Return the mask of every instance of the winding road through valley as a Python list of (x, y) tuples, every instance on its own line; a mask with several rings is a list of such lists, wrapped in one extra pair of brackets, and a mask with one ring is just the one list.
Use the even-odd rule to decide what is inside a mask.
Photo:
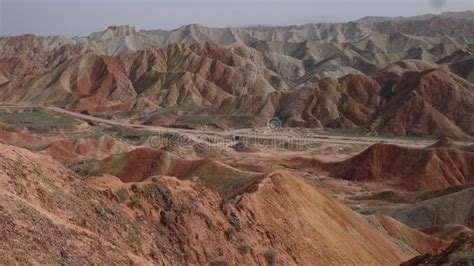
[[(70, 116), (81, 120), (105, 124), (106, 125), (156, 132), (159, 134), (176, 134), (188, 138), (193, 141), (201, 142), (209, 138), (220, 138), (228, 140), (242, 139), (244, 138), (251, 141), (279, 141), (283, 142), (288, 141), (307, 144), (316, 143), (353, 144), (364, 144), (368, 145), (376, 143), (384, 143), (412, 147), (425, 147), (433, 144), (437, 140), (426, 138), (419, 138), (415, 139), (396, 137), (379, 137), (357, 136), (350, 136), (336, 135), (325, 132), (323, 134), (311, 133), (304, 136), (290, 131), (284, 128), (277, 130), (271, 130), (267, 128), (249, 129), (227, 130), (218, 131), (216, 130), (202, 130), (162, 127), (156, 126), (141, 125), (96, 117), (91, 115), (83, 114), (57, 107), (49, 106), (11, 105), (0, 105), (0, 109), (40, 108), (48, 112), (56, 113)], [(473, 142), (458, 142), (464, 144), (468, 144)]]

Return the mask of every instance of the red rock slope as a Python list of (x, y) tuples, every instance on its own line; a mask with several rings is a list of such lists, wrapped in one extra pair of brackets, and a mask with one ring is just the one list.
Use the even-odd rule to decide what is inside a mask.
[(460, 77), (441, 69), (432, 69), (420, 72), (416, 71), (405, 72), (400, 79), (392, 89), (393, 96), (389, 98), (387, 104), (379, 107), (371, 127), (388, 132), (392, 132), (398, 135), (406, 135), (407, 133), (451, 136), (457, 138), (463, 138), (474, 133), (474, 95), (470, 87), (471, 85)]
[[(66, 45), (51, 51), (24, 52), (21, 58), (0, 56), (0, 102), (59, 106), (80, 112), (85, 110), (93, 115), (108, 112), (136, 111), (149, 114), (148, 123), (169, 125), (182, 118), (180, 123), (184, 125), (214, 123), (236, 127), (263, 126), (271, 117), (279, 117), (284, 126), (301, 127), (359, 128), (400, 135), (441, 135), (461, 139), (474, 134), (474, 95), (468, 81), (436, 65), (417, 60), (402, 60), (383, 69), (371, 77), (360, 73), (344, 75), (340, 78), (312, 78), (292, 81), (279, 66), (287, 66), (290, 70), (294, 65), (293, 60), (284, 60), (272, 63), (267, 52), (247, 47), (227, 47), (216, 44), (200, 44), (174, 44), (158, 49), (150, 49), (124, 55), (108, 56), (77, 51)], [(185, 107), (192, 108), (190, 112), (177, 112)], [(169, 108), (167, 112), (153, 112), (162, 108)]]
[(326, 163), (310, 159), (294, 159), (288, 164), (296, 166), (310, 168), (323, 172), (329, 176), (341, 178), (354, 181), (383, 182), (405, 190), (413, 191), (428, 190), (438, 190), (450, 187), (456, 185), (468, 184), (474, 182), (474, 153), (445, 148), (434, 148), (424, 149), (403, 147), (395, 145), (379, 144), (374, 144), (363, 152), (345, 161)]
[(417, 254), (407, 251), (403, 252), (382, 234), (368, 224), (362, 217), (315, 189), (304, 181), (285, 172), (279, 172), (268, 175), (258, 185), (256, 191), (223, 204), (220, 196), (189, 181), (181, 181), (171, 177), (156, 177), (137, 184), (124, 184), (115, 177), (90, 178), (88, 183), (49, 157), (35, 154), (23, 149), (0, 144), (0, 235), (0, 262), (4, 264), (21, 263), (36, 263), (40, 264), (65, 263), (170, 264), (266, 264), (332, 264), (395, 265)]

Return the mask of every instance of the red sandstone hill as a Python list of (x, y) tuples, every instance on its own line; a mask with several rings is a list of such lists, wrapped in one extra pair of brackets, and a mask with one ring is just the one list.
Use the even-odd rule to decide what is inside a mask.
[(187, 179), (191, 179), (204, 185), (209, 188), (223, 193), (227, 191), (227, 187), (235, 183), (241, 183), (256, 175), (256, 173), (243, 171), (214, 160), (208, 159), (185, 160), (165, 151), (146, 148), (137, 148), (127, 152), (114, 155), (101, 160), (91, 160), (85, 161), (74, 166), (73, 169), (81, 175), (86, 176), (105, 174), (116, 176), (123, 182), (140, 182), (152, 176), (159, 175), (173, 176), (183, 180)]
[(297, 177), (285, 172), (276, 172), (268, 175), (259, 182), (253, 192), (240, 194), (236, 200), (224, 203), (219, 195), (189, 181), (182, 181), (172, 177), (156, 176), (142, 182), (127, 185), (114, 176), (91, 177), (82, 179), (49, 157), (32, 153), (23, 149), (0, 144), (0, 219), (2, 239), (0, 243), (0, 260), (3, 264), (52, 263), (68, 263), (101, 264), (106, 263), (129, 264), (259, 264), (272, 263), (289, 265), (309, 262), (328, 265), (353, 264), (375, 264), (396, 265), (417, 254), (407, 246), (397, 246), (389, 238), (372, 227), (363, 218)]
[(393, 95), (388, 100), (387, 104), (378, 110), (378, 114), (375, 115), (373, 127), (400, 135), (404, 135), (409, 132), (417, 134), (444, 135), (459, 138), (464, 137), (466, 133), (470, 135), (474, 133), (474, 95), (468, 82), (457, 76), (441, 69), (433, 69), (420, 72), (407, 72), (403, 74), (397, 84), (392, 87)]
[(29, 149), (40, 153), (49, 155), (55, 159), (60, 161), (71, 162), (92, 159), (102, 159), (108, 157), (113, 154), (123, 153), (132, 149), (131, 146), (110, 136), (106, 135), (99, 137), (67, 138), (61, 137), (46, 137), (25, 132), (17, 132), (0, 129), (0, 140), (6, 144), (12, 145)]
[(92, 113), (104, 111), (115, 111), (132, 109), (143, 110), (154, 110), (160, 107), (168, 107), (182, 105), (208, 106), (236, 94), (263, 95), (276, 89), (268, 82), (279, 78), (274, 72), (264, 69), (256, 71), (257, 65), (250, 59), (257, 52), (244, 48), (228, 49), (214, 44), (196, 45), (181, 45), (171, 45), (164, 49), (142, 51), (134, 54), (114, 57), (91, 55), (83, 55), (67, 61), (49, 72), (35, 76), (14, 78), (0, 87), (0, 98), (5, 102), (18, 102), (34, 104), (49, 104), (65, 105), (74, 110), (87, 110)]
[(368, 217), (369, 222), (381, 231), (411, 246), (421, 254), (425, 254), (432, 251), (448, 246), (450, 243), (450, 241), (441, 239), (436, 236), (431, 235), (416, 229), (411, 228), (404, 224), (390, 217), (383, 215), (373, 215)]
[(395, 145), (378, 144), (374, 144), (363, 152), (345, 161), (325, 163), (317, 160), (293, 159), (289, 164), (295, 167), (303, 167), (312, 168), (325, 173), (329, 176), (341, 178), (356, 181), (383, 182), (405, 190), (413, 191), (428, 190), (437, 190), (457, 185), (468, 184), (474, 182), (474, 153), (444, 148), (436, 148), (424, 149), (403, 147)]

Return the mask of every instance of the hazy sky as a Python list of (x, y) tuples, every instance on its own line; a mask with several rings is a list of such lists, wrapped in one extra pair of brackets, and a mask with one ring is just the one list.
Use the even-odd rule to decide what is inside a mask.
[(95, 31), (100, 31), (111, 25), (134, 25), (139, 29), (172, 29), (187, 24), (196, 23), (204, 25), (221, 27), (263, 24), (279, 25), (300, 24), (312, 22), (332, 22), (353, 20), (367, 15), (378, 16), (407, 16), (448, 11), (462, 11), (474, 9), (474, 0), (321, 0), (209, 0), (95, 0), (0, 0), (0, 35), (5, 36), (31, 33), (39, 35), (52, 35), (83, 36)]

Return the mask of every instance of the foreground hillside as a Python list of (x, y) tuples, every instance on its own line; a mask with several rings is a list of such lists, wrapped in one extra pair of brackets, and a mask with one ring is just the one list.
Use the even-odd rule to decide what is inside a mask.
[(2, 226), (2, 262), (7, 264), (33, 262), (44, 264), (53, 262), (100, 263), (217, 263), (274, 264), (294, 264), (317, 260), (325, 264), (397, 264), (417, 254), (407, 248), (402, 250), (381, 233), (374, 229), (361, 217), (309, 185), (304, 181), (285, 172), (276, 172), (266, 176), (251, 188), (238, 194), (235, 201), (224, 201), (215, 193), (197, 185), (171, 177), (157, 176), (139, 183), (127, 184), (112, 176), (90, 177), (85, 180), (80, 178), (50, 158), (21, 149), (1, 144), (0, 149), (1, 206)]
[[(471, 234), (473, 224), (472, 147), (461, 142), (444, 139), (435, 143), (429, 139), (351, 137), (326, 135), (308, 139), (305, 145), (293, 148), (288, 141), (302, 137), (306, 133), (287, 129), (277, 130), (280, 137), (260, 135), (262, 141), (278, 141), (251, 145), (254, 132), (250, 130), (235, 130), (218, 132), (183, 129), (135, 127), (130, 124), (108, 121), (51, 108), (5, 108), (1, 111), (0, 150), (0, 194), (3, 198), (0, 210), (3, 225), (2, 258), (4, 263), (50, 263), (54, 262), (164, 264), (182, 263), (197, 264), (305, 264), (309, 261), (333, 265), (348, 264), (398, 264), (411, 258), (445, 248), (463, 233)], [(393, 144), (372, 144), (383, 140)]]

